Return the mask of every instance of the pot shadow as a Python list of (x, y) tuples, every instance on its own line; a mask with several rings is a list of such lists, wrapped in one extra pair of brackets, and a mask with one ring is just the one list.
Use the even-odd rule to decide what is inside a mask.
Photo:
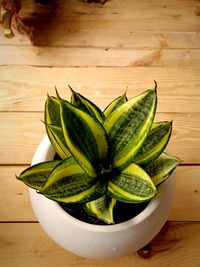
[(80, 16), (86, 19), (88, 15), (92, 15), (94, 11), (98, 13), (103, 6), (103, 5), (99, 3), (95, 3), (92, 5), (81, 0), (73, 1), (75, 0), (37, 0), (36, 3), (32, 0), (31, 3), (27, 4), (23, 6), (20, 12), (20, 16), (25, 24), (32, 29), (32, 33), (30, 38), (32, 45), (37, 46), (55, 46), (72, 45), (67, 43), (71, 38), (73, 43), (73, 39), (71, 37), (75, 36), (75, 37), (79, 34), (81, 26), (80, 23), (81, 23)]
[(58, 16), (57, 14), (59, 3), (61, 1), (56, 0), (46, 1), (40, 0), (42, 1), (37, 1), (37, 3), (33, 3), (22, 8), (20, 15), (21, 16), (24, 23), (30, 28), (31, 28), (31, 34), (30, 38), (32, 45), (37, 46), (46, 46), (50, 44), (53, 37), (52, 29), (56, 29), (59, 25), (56, 25), (58, 20)]

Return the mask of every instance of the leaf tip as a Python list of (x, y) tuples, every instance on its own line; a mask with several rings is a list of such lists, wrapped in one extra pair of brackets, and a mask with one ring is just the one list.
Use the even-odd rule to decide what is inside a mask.
[(124, 96), (126, 100), (128, 100), (127, 95), (128, 87), (127, 85), (125, 91), (123, 95)]
[(75, 93), (75, 92), (69, 84), (68, 85), (68, 86), (71, 91), (71, 93)]
[(182, 163), (183, 161), (184, 163), (184, 160), (177, 157), (176, 157), (178, 161), (178, 165)]
[(155, 79), (154, 81), (154, 85), (155, 83), (154, 88), (154, 89), (157, 95), (157, 83)]
[(17, 176), (15, 173), (15, 177), (17, 180), (21, 180), (20, 177), (21, 176)]
[(55, 85), (55, 90), (57, 98), (60, 99), (61, 99), (60, 95), (59, 94), (56, 86)]

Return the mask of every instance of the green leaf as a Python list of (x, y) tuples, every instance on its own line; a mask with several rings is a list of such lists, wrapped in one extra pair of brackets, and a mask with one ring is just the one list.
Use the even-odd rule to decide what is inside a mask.
[(65, 140), (62, 130), (62, 128), (58, 126), (50, 125), (46, 125), (46, 128), (50, 134), (49, 136), (51, 139), (51, 143), (52, 143), (54, 148), (61, 157), (63, 159), (67, 158), (71, 156), (71, 154), (68, 149)]
[(182, 161), (178, 158), (173, 156), (171, 156), (166, 153), (162, 153), (159, 158), (158, 157), (155, 161), (151, 161), (150, 163), (143, 167), (145, 171), (149, 174), (155, 186), (157, 186), (161, 183), (166, 180), (179, 164)]
[(155, 114), (156, 108), (157, 99), (156, 94), (156, 90), (149, 90), (145, 92), (134, 98), (133, 98), (122, 105), (107, 117), (104, 124), (104, 127), (108, 135), (109, 141), (111, 148), (111, 152), (110, 159), (114, 168), (124, 169), (131, 161), (135, 155), (141, 147), (152, 125)]
[(114, 223), (113, 218), (113, 209), (116, 203), (116, 200), (112, 198), (111, 198), (105, 194), (103, 196), (97, 199), (92, 201), (85, 204), (85, 210), (90, 214), (94, 216), (108, 224), (110, 224)]
[(172, 122), (155, 122), (157, 123), (153, 123), (152, 127), (147, 136), (142, 146), (132, 161), (137, 164), (142, 165), (142, 166), (147, 164), (148, 162), (153, 160), (157, 158), (164, 150), (169, 141), (172, 129)]
[(97, 177), (104, 167), (106, 170), (108, 150), (107, 136), (105, 131), (103, 127), (98, 120), (87, 113), (83, 111), (78, 109), (71, 104), (65, 101), (61, 101), (61, 120), (63, 132), (68, 148), (71, 153), (76, 160), (89, 176), (93, 177)]
[(62, 130), (61, 124), (60, 113), (60, 100), (54, 97), (48, 96), (48, 97), (45, 104), (45, 121), (46, 131), (50, 141), (55, 150), (59, 155), (62, 159), (68, 158), (71, 154), (68, 149), (65, 140)]
[(68, 203), (72, 203), (83, 202), (91, 201), (102, 196), (106, 190), (106, 183), (98, 179), (89, 177), (71, 156), (70, 158), (64, 160), (58, 165), (56, 167), (51, 173), (48, 179), (44, 185), (41, 191), (45, 196), (56, 201)]
[(45, 103), (45, 121), (48, 125), (49, 124), (61, 127), (60, 109), (60, 100), (58, 98), (54, 97), (48, 95), (47, 99)]
[(123, 104), (127, 102), (128, 101), (126, 95), (126, 93), (124, 94), (121, 96), (120, 96), (113, 101), (105, 108), (104, 112), (103, 112), (106, 117), (110, 116), (109, 115)]
[(57, 160), (55, 161), (50, 161), (39, 163), (28, 168), (23, 171), (17, 178), (17, 176), (15, 177), (23, 182), (28, 186), (35, 189), (40, 190), (46, 181), (52, 171), (52, 170), (61, 162)]
[(91, 101), (80, 94), (76, 92), (69, 86), (72, 92), (71, 101), (72, 104), (79, 109), (80, 109), (95, 117), (96, 117), (102, 124), (105, 119), (105, 117), (102, 111), (93, 103)]
[(108, 185), (108, 194), (113, 198), (120, 201), (125, 202), (135, 203), (136, 202), (142, 202), (147, 201), (154, 197), (156, 193), (156, 189), (150, 177), (142, 168), (135, 164), (131, 163), (130, 165), (123, 170), (120, 174), (116, 175), (115, 175), (109, 180)]

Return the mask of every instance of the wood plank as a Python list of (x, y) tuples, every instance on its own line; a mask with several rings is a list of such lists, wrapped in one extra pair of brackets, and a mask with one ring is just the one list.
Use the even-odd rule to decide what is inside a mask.
[[(106, 24), (103, 29), (101, 23), (97, 21), (94, 29), (93, 25), (85, 25), (85, 28), (81, 23), (77, 33), (71, 31), (71, 25), (73, 22), (61, 24), (57, 29), (46, 29), (46, 34), (35, 36), (32, 45), (30, 41), (26, 36), (18, 34), (12, 39), (4, 38), (0, 37), (0, 45), (13, 46), (17, 46), (23, 48), (24, 45), (31, 45), (54, 47), (62, 47), (69, 48), (73, 47), (86, 48), (93, 48), (95, 47), (105, 49), (115, 48), (122, 49), (157, 49), (161, 48), (174, 49), (187, 49), (191, 50), (200, 48), (200, 32), (186, 32), (156, 31), (135, 31), (127, 27), (127, 31), (119, 24), (116, 31), (112, 24)], [(0, 35), (3, 33), (0, 29)]]
[[(15, 179), (15, 174), (20, 175), (18, 174), (28, 166), (0, 166), (0, 178), (1, 176), (0, 185), (1, 189), (0, 200), (0, 222), (31, 221), (37, 221), (29, 202), (28, 192), (28, 188), (22, 183)], [(200, 166), (179, 166), (176, 171), (176, 195), (172, 211), (169, 217), (169, 221), (200, 221), (200, 212), (199, 214), (200, 199), (199, 194), (200, 196)], [(183, 197), (184, 199), (184, 206), (183, 203)]]
[(177, 67), (148, 67), (112, 68), (61, 68), (17, 67), (12, 66), (6, 67), (0, 67), (0, 111), (43, 111), (47, 92), (50, 94), (55, 94), (54, 87), (56, 85), (61, 95), (66, 99), (70, 99), (70, 91), (67, 87), (68, 83), (76, 90), (88, 97), (103, 109), (107, 106), (109, 102), (124, 92), (126, 87), (128, 87), (128, 97), (132, 97), (140, 93), (145, 90), (154, 86), (153, 79), (157, 80), (158, 84), (158, 96), (159, 100), (158, 107), (158, 112), (169, 112), (189, 113), (200, 112), (200, 90), (197, 89), (200, 82), (199, 74), (200, 68), (192, 67), (183, 68)]
[(200, 256), (199, 237), (200, 239), (200, 223), (191, 223), (172, 223), (168, 223), (155, 239), (150, 244), (151, 250), (150, 259), (142, 259), (138, 254), (134, 254), (116, 259), (110, 260), (90, 260), (79, 257), (72, 254), (59, 247), (48, 237), (37, 223), (31, 224), (1, 224), (0, 234), (1, 238), (0, 261), (1, 266), (7, 267), (20, 266), (33, 267), (38, 266), (49, 267), (54, 266), (61, 267), (68, 266), (93, 267), (97, 266), (114, 267), (127, 267), (146, 266), (153, 267), (158, 266), (163, 267), (167, 266), (172, 267), (176, 266), (179, 267), (185, 266), (190, 267), (199, 266)]
[(0, 166), (0, 178), (1, 176), (0, 183), (1, 192), (0, 199), (1, 197), (0, 208), (0, 222), (5, 221), (3, 222), (18, 221), (37, 221), (35, 216), (32, 210), (31, 205), (29, 201), (28, 188), (22, 183), (18, 181), (15, 177), (15, 175), (19, 175), (19, 173), (23, 171), (27, 166)]
[(200, 204), (200, 166), (180, 166), (177, 168), (176, 175), (176, 193), (173, 208), (169, 218), (169, 220), (174, 221), (200, 221), (200, 214), (199, 210)]
[[(43, 118), (43, 113), (0, 113), (1, 129), (1, 136), (0, 143), (1, 151), (0, 164), (28, 164), (30, 163), (36, 148), (45, 133), (45, 128), (41, 121)], [(200, 137), (200, 125), (199, 114), (195, 114), (163, 113), (158, 113), (156, 117), (156, 121), (167, 120), (173, 120), (173, 133), (168, 147), (171, 154), (176, 155), (182, 159), (184, 164), (200, 164), (200, 155), (196, 152), (200, 150), (199, 135)]]
[(39, 113), (0, 113), (1, 127), (1, 137), (0, 141), (1, 151), (0, 164), (30, 164), (31, 160), (38, 145), (41, 140), (45, 134), (45, 128), (41, 120), (43, 119), (43, 115)]
[[(200, 6), (198, 1), (193, 0), (187, 1), (188, 0), (168, 1), (163, 0), (161, 1), (155, 0), (142, 2), (139, 0), (134, 1), (130, 0), (119, 1), (117, 0), (108, 1), (105, 5), (90, 4), (82, 3), (79, 1), (68, 0), (67, 2), (61, 0), (57, 2), (57, 8), (55, 13), (49, 8), (44, 7), (43, 10), (40, 5), (39, 15), (45, 15), (43, 18), (51, 27), (62, 26), (60, 22), (65, 25), (65, 21), (68, 21), (68, 28), (71, 27), (71, 31), (77, 32), (78, 28), (82, 25), (90, 23), (94, 27), (99, 24), (104, 28), (107, 23), (112, 24), (117, 29), (119, 25), (123, 26), (126, 30), (128, 25), (133, 30), (156, 30), (168, 31), (166, 30), (175, 31), (199, 31), (198, 13)], [(34, 16), (37, 11), (31, 0), (27, 1), (23, 1), (23, 9), (20, 15), (24, 18), (26, 17), (30, 17), (31, 13), (35, 11)], [(51, 19), (47, 17), (48, 12), (53, 15)], [(70, 23), (73, 18), (74, 23)], [(44, 26), (48, 26), (44, 22)]]
[[(34, 0), (23, 0), (23, 9), (20, 15), (35, 25), (33, 40), (34, 47), (27, 38), (19, 35), (13, 39), (6, 39), (0, 36), (0, 131), (1, 135), (0, 142), (1, 149), (0, 158), (0, 185), (1, 189), (0, 202), (0, 266), (53, 267), (71, 266), (92, 267), (96, 266), (115, 267), (157, 266), (164, 267), (185, 266), (190, 267), (199, 266), (200, 258), (200, 215), (199, 211), (200, 201), (200, 164), (200, 157), (198, 153), (200, 146), (200, 100), (199, 81), (200, 37), (199, 26), (200, 4), (198, 0), (161, 0), (143, 1), (137, 0), (109, 1), (104, 5), (88, 4), (72, 0), (65, 1), (61, 0), (56, 1), (59, 6), (50, 14), (46, 8), (35, 9), (33, 5)], [(67, 82), (78, 91), (89, 97), (103, 108), (114, 98), (123, 92), (129, 85), (128, 96), (131, 97), (152, 86), (154, 79), (158, 81), (159, 91), (158, 120), (174, 120), (173, 134), (169, 147), (170, 153), (178, 156), (184, 160), (183, 164), (190, 165), (177, 167), (177, 184), (175, 202), (167, 224), (159, 235), (151, 242), (149, 259), (143, 259), (137, 254), (110, 261), (94, 261), (75, 256), (59, 247), (46, 235), (39, 225), (29, 202), (27, 187), (15, 179), (15, 174), (19, 174), (30, 162), (37, 145), (45, 133), (44, 127), (40, 121), (47, 92), (54, 93), (54, 85), (57, 86), (62, 96), (69, 98), (69, 92), (66, 88)], [(34, 21), (38, 10), (43, 19), (43, 23)], [(100, 67), (105, 66), (110, 68), (88, 68), (88, 66)]]
[[(104, 6), (93, 4), (80, 3), (80, 1), (75, 1), (71, 0), (66, 2), (61, 1), (57, 1), (58, 9), (52, 9), (46, 6), (39, 6), (33, 5), (33, 1), (24, 0), (22, 6), (20, 16), (28, 21), (29, 24), (35, 27), (33, 39), (34, 44), (40, 46), (81, 46), (85, 47), (92, 46), (136, 48), (199, 48), (199, 23), (198, 19), (199, 11), (199, 5), (198, 1), (151, 1), (151, 3), (144, 1), (136, 1), (126, 0), (122, 2), (115, 0), (107, 2)], [(17, 34), (17, 38), (10, 39), (0, 38), (0, 44), (9, 45), (31, 44), (29, 40)]]
[(101, 48), (96, 47), (92, 48), (87, 48), (73, 47), (69, 48), (59, 47), (40, 47), (22, 46), (18, 47), (12, 46), (1, 46), (1, 58), (0, 65), (19, 65), (31, 66), (66, 67), (91, 67), (95, 66), (102, 67), (109, 67), (114, 66), (119, 67), (123, 66), (130, 67), (135, 66), (139, 67), (172, 66), (188, 67), (189, 66), (198, 67), (200, 59), (200, 49), (195, 50), (187, 49), (165, 49), (161, 48), (155, 49), (131, 49), (109, 48), (105, 47)]

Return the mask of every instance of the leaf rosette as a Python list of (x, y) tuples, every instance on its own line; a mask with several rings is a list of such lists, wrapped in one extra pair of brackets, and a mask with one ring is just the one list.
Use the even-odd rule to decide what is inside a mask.
[(59, 202), (70, 203), (83, 203), (85, 210), (90, 214), (109, 224), (114, 223), (113, 210), (117, 201), (132, 203), (138, 203), (151, 200), (157, 193), (157, 186), (168, 178), (180, 162), (178, 158), (168, 155), (164, 151), (169, 141), (172, 130), (172, 122), (165, 121), (161, 122), (154, 122), (157, 105), (157, 85), (155, 82), (155, 89), (150, 89), (135, 97), (128, 100), (125, 94), (120, 96), (110, 103), (106, 109), (102, 111), (93, 103), (88, 99), (76, 92), (70, 87), (72, 93), (70, 102), (61, 98), (56, 90), (56, 97), (48, 96), (45, 105), (45, 112), (44, 121), (47, 133), (52, 145), (59, 156), (61, 160), (56, 160), (40, 163), (30, 167), (22, 172), (17, 178), (22, 181), (27, 185), (37, 190), (46, 197)]

